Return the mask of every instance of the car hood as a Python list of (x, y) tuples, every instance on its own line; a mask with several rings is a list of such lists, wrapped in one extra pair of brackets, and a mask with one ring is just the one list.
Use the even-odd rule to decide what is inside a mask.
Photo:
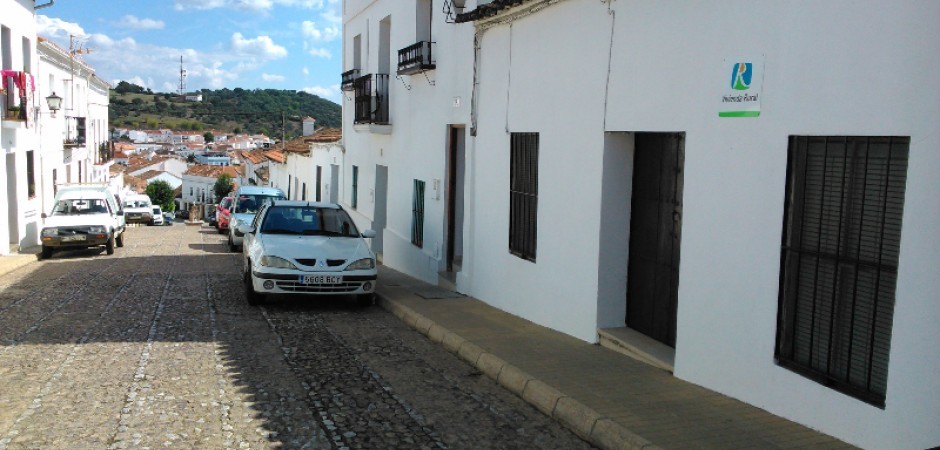
[(56, 227), (79, 226), (100, 225), (108, 228), (112, 223), (111, 216), (107, 214), (83, 214), (81, 215), (51, 216), (44, 219), (44, 227)]
[(236, 213), (231, 217), (236, 221), (240, 223), (251, 223), (255, 217), (255, 213)]
[(342, 259), (350, 263), (356, 260), (373, 256), (366, 243), (362, 238), (348, 237), (309, 236), (268, 234), (260, 237), (265, 254), (290, 259)]

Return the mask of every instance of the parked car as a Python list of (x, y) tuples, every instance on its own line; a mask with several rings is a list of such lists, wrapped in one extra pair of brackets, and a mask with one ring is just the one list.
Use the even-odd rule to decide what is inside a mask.
[(237, 189), (232, 196), (233, 202), (231, 209), (231, 217), (229, 225), (228, 242), (228, 247), (231, 252), (237, 252), (242, 246), (243, 235), (236, 229), (239, 223), (251, 224), (260, 208), (274, 200), (281, 199), (286, 199), (286, 195), (282, 190), (272, 187), (250, 186), (244, 186)]
[(124, 214), (126, 223), (149, 224), (152, 222), (153, 218), (152, 202), (149, 196), (142, 194), (130, 194), (124, 200)]
[(60, 188), (55, 197), (53, 209), (50, 214), (42, 213), (43, 225), (41, 232), (42, 258), (50, 258), (55, 250), (85, 248), (103, 245), (109, 255), (114, 253), (114, 247), (123, 247), (125, 226), (124, 215), (114, 197), (106, 185), (78, 185)]
[(373, 303), (375, 283), (377, 279), (376, 258), (365, 238), (374, 238), (374, 230), (358, 231), (353, 221), (344, 209), (338, 204), (277, 200), (263, 207), (252, 222), (240, 222), (237, 228), (244, 236), (243, 261), (243, 281), (248, 303), (254, 305), (261, 303), (268, 294), (335, 295), (339, 294), (355, 296), (360, 306)]
[(229, 228), (231, 219), (231, 209), (233, 201), (233, 197), (225, 197), (216, 207), (216, 225), (217, 229), (220, 234), (227, 232)]
[(154, 205), (152, 208), (152, 217), (150, 225), (161, 226), (164, 224), (164, 220), (162, 208), (158, 205)]
[(173, 212), (163, 212), (164, 222), (165, 225), (169, 226), (173, 225), (173, 224), (175, 220), (175, 213)]

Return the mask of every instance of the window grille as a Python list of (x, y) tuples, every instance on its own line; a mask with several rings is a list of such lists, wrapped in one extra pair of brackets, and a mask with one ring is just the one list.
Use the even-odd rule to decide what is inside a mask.
[(358, 200), (358, 166), (352, 165), (352, 181), (351, 204), (351, 208), (357, 208)]
[(779, 364), (832, 388), (883, 408), (885, 403), (902, 218), (910, 138), (905, 137), (790, 137), (784, 230), (782, 244), (776, 357)]
[(418, 247), (423, 247), (424, 216), (425, 196), (425, 182), (420, 180), (414, 179), (413, 196), (412, 221), (411, 238), (411, 242)]
[(534, 262), (536, 258), (537, 230), (538, 174), (538, 155), (539, 133), (511, 133), (510, 189), (510, 208), (509, 249), (512, 254)]
[(33, 150), (26, 151), (26, 166), (27, 184), (27, 188), (28, 198), (34, 198), (36, 194), (35, 167), (34, 152)]
[(316, 166), (316, 174), (315, 201), (320, 202), (321, 200), (321, 196), (322, 174), (322, 166)]

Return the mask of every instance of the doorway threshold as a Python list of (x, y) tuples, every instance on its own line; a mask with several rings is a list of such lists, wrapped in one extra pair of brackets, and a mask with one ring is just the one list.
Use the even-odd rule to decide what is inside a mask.
[(599, 344), (603, 347), (607, 348), (663, 370), (673, 373), (674, 367), (675, 349), (670, 347), (639, 332), (626, 327), (598, 329)]

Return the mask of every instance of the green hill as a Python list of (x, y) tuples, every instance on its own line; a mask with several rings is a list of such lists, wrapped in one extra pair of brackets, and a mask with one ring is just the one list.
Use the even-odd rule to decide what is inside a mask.
[(111, 127), (140, 128), (154, 129), (159, 128), (199, 131), (214, 129), (227, 132), (263, 133), (275, 138), (281, 138), (282, 123), (287, 140), (298, 136), (302, 133), (302, 125), (298, 119), (308, 116), (315, 118), (318, 126), (341, 127), (341, 106), (312, 94), (300, 91), (265, 89), (246, 90), (242, 88), (198, 91), (203, 97), (203, 102), (183, 102), (176, 94), (154, 93), (139, 86), (121, 81), (116, 88), (111, 90), (109, 110)]

